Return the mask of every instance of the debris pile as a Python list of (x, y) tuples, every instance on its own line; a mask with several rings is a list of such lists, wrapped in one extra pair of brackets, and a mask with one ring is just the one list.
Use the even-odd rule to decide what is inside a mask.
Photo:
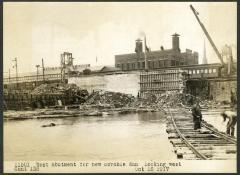
[(129, 106), (134, 100), (134, 96), (131, 95), (118, 92), (104, 91), (96, 91), (92, 93), (87, 100), (87, 102), (85, 103), (90, 104), (100, 105), (102, 104), (109, 105), (116, 108)]
[(196, 97), (189, 94), (187, 94), (176, 92), (172, 91), (174, 92), (167, 92), (163, 94), (159, 97), (158, 98), (157, 102), (159, 105), (166, 106), (170, 106), (174, 107), (179, 106), (184, 106), (184, 105), (188, 106), (193, 104), (196, 99)]
[(195, 100), (197, 98), (189, 94), (185, 94), (173, 91), (169, 92), (166, 92), (160, 95), (161, 96), (157, 96), (154, 94), (149, 94), (151, 93), (146, 94), (144, 98), (140, 98), (135, 100), (131, 105), (133, 107), (140, 107), (159, 108), (163, 108), (167, 106), (175, 107), (178, 106), (187, 106), (192, 105)]
[[(57, 83), (53, 83), (51, 84), (43, 84), (35, 88), (31, 93), (31, 95), (33, 95), (39, 97), (38, 101), (41, 101), (41, 97), (44, 96), (54, 96), (58, 99), (53, 99), (54, 100), (60, 99), (64, 101), (66, 105), (67, 104), (79, 104), (84, 103), (89, 95), (88, 91), (80, 88), (75, 84), (65, 84)], [(52, 105), (53, 103), (57, 103), (55, 102), (51, 102), (53, 101), (49, 100), (47, 102)]]
[(37, 95), (52, 94), (61, 94), (65, 93), (63, 91), (63, 86), (59, 86), (59, 84), (42, 84), (40, 85), (34, 89), (31, 93), (33, 95)]
[(81, 96), (88, 96), (88, 91), (86, 90), (81, 89), (75, 84), (67, 84), (53, 83), (51, 84), (42, 84), (34, 89), (31, 93), (31, 94), (36, 95), (53, 94), (63, 94), (70, 93), (75, 94)]

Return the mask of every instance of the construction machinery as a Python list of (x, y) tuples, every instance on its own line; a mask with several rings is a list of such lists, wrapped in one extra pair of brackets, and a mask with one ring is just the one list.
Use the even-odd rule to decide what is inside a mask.
[[(222, 67), (221, 73), (229, 75), (236, 71), (236, 69), (233, 65), (233, 61), (232, 50), (231, 45), (225, 45), (222, 52), (222, 56), (213, 41), (206, 29), (202, 22), (200, 20), (198, 16), (199, 14), (191, 4), (190, 7), (193, 12), (193, 13), (201, 27), (206, 36), (214, 50), (217, 56), (221, 63)], [(224, 62), (223, 57), (225, 57), (227, 63)]]
[(61, 81), (64, 82), (65, 82), (66, 76), (65, 78), (67, 72), (68, 77), (69, 76), (69, 72), (72, 68), (73, 70), (73, 60), (74, 58), (72, 57), (72, 53), (67, 52), (63, 52), (65, 53), (61, 54), (61, 61), (60, 59), (61, 63), (60, 62), (61, 66)]

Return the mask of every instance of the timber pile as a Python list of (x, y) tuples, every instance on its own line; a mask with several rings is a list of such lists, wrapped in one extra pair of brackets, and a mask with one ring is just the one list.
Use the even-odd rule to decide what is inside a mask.
[(117, 92), (105, 91), (94, 91), (89, 97), (86, 102), (88, 104), (100, 105), (103, 104), (109, 106), (109, 105), (116, 108), (129, 106), (134, 100), (134, 96), (127, 94)]
[[(236, 140), (220, 132), (215, 128), (203, 121), (203, 126), (201, 130), (194, 130), (193, 127), (194, 124), (192, 118), (188, 112), (177, 109), (171, 109), (168, 114), (169, 114), (167, 123), (167, 127), (166, 132), (168, 133), (168, 137), (174, 148), (174, 152), (175, 152), (178, 158), (189, 159), (203, 159), (196, 155), (194, 150), (189, 147), (185, 142), (181, 136), (186, 138), (186, 139), (194, 148), (198, 152), (203, 155), (207, 159), (213, 160), (217, 160), (236, 159)], [(177, 129), (180, 131), (181, 137), (177, 131)], [(173, 123), (172, 116), (174, 120)]]

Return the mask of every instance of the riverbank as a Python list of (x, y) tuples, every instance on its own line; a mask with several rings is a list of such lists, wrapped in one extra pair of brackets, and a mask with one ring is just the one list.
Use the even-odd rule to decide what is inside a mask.
[(143, 107), (139, 108), (132, 108), (128, 107), (120, 108), (106, 108), (98, 109), (98, 107), (94, 106), (79, 106), (77, 109), (76, 106), (72, 110), (71, 107), (73, 106), (64, 106), (66, 107), (52, 108), (38, 109), (34, 110), (18, 111), (5, 111), (3, 114), (5, 120), (16, 120), (33, 119), (54, 118), (78, 117), (81, 116), (96, 116), (100, 117), (105, 115), (122, 114), (136, 113), (155, 112), (160, 111), (160, 109)]

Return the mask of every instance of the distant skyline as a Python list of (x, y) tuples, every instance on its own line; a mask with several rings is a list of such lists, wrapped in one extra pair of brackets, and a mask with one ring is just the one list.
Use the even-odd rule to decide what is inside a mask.
[[(191, 3), (199, 13), (200, 18), (220, 51), (225, 44), (229, 44), (233, 45), (234, 58), (236, 59), (237, 33), (237, 2), (107, 2), (17, 2), (3, 2), (3, 30), (4, 72), (8, 72), (9, 67), (14, 72), (12, 60), (17, 56), (19, 72), (25, 72), (36, 71), (35, 65), (40, 64), (43, 57), (46, 67), (55, 66), (60, 66), (60, 54), (64, 52), (72, 52), (74, 59), (74, 64), (109, 65), (114, 65), (114, 55), (121, 54), (133, 53), (135, 48), (135, 40), (139, 37), (141, 32), (145, 32), (147, 39), (147, 43), (151, 50), (159, 50), (161, 45), (166, 49), (171, 48), (172, 40), (171, 35), (175, 33), (180, 34), (180, 48), (183, 53), (186, 49), (190, 49), (199, 53), (199, 61), (201, 64), (203, 56), (204, 38), (206, 42), (206, 56), (209, 63), (220, 63), (210, 44), (196, 20), (189, 6)], [(98, 62), (96, 63), (96, 56)]]

